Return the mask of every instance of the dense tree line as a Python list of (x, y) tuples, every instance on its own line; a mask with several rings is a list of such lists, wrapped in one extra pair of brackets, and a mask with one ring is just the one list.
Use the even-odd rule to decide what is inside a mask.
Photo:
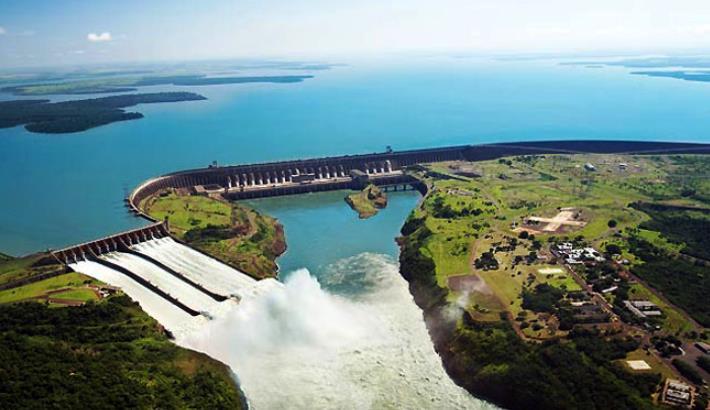
[(161, 93), (132, 94), (90, 99), (67, 101), (51, 103), (47, 100), (20, 100), (0, 102), (0, 128), (4, 128), (24, 125), (28, 131), (40, 133), (67, 133), (84, 131), (96, 127), (118, 121), (138, 119), (143, 117), (142, 113), (132, 112), (126, 112), (122, 109), (140, 104), (183, 101), (204, 100), (203, 96), (188, 92), (163, 92)]
[(629, 250), (645, 262), (633, 267), (632, 272), (646, 281), (661, 292), (669, 299), (691, 315), (696, 320), (704, 326), (710, 326), (710, 306), (707, 302), (707, 296), (710, 292), (710, 273), (708, 267), (679, 258), (641, 238), (632, 235), (628, 240)]
[(665, 237), (672, 242), (685, 244), (682, 252), (692, 256), (710, 261), (710, 212), (691, 211), (678, 209), (645, 203), (634, 203), (633, 207), (640, 210), (649, 215), (652, 219), (641, 224), (641, 228), (659, 232)]
[(488, 398), (508, 408), (517, 409), (566, 409), (575, 408), (598, 409), (641, 409), (654, 408), (649, 396), (660, 383), (660, 374), (636, 375), (629, 373), (614, 361), (637, 347), (638, 343), (631, 340), (606, 340), (598, 334), (572, 334), (572, 343), (550, 342), (542, 344), (526, 343), (517, 337), (507, 322), (496, 324), (480, 324), (469, 321), (466, 327), (458, 330), (449, 343), (450, 353), (456, 357), (450, 362), (466, 387), (475, 394)]
[(0, 306), (0, 380), (0, 402), (5, 409), (50, 408), (241, 408), (242, 404), (238, 391), (222, 366), (206, 358), (201, 361), (194, 372), (182, 370), (175, 362), (188, 355), (198, 355), (175, 346), (160, 330), (158, 325), (125, 296), (118, 296), (98, 304), (91, 304), (81, 307), (53, 308), (34, 302)]
[(557, 305), (564, 295), (564, 291), (553, 286), (543, 283), (536, 286), (534, 290), (524, 289), (522, 293), (522, 308), (538, 312), (543, 312), (554, 313), (557, 309)]

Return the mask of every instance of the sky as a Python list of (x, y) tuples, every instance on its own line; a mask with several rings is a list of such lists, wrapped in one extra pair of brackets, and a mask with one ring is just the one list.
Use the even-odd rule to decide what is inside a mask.
[(339, 56), (418, 52), (527, 53), (650, 52), (710, 50), (710, 0), (344, 0), (51, 0), (0, 0), (0, 67), (13, 67), (96, 63), (166, 61), (241, 58), (303, 58), (324, 59)]

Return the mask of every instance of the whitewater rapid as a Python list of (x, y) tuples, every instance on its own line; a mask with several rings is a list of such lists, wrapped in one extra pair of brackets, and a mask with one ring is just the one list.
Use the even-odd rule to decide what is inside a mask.
[(396, 261), (385, 255), (366, 253), (341, 260), (329, 266), (322, 285), (304, 269), (289, 274), (282, 287), (275, 287), (262, 294), (244, 298), (238, 307), (208, 323), (197, 332), (178, 339), (177, 344), (204, 352), (226, 363), (235, 371), (253, 409), (258, 409), (455, 409), (494, 408), (489, 404), (477, 399), (453, 383), (444, 370), (439, 357), (434, 350), (422, 318), (422, 312), (415, 304), (404, 281), (399, 274)]
[[(218, 261), (165, 237), (138, 245), (132, 248), (156, 260), (159, 264), (131, 253), (111, 252), (99, 258), (135, 273), (201, 314), (193, 316), (124, 274), (96, 261), (81, 261), (70, 266), (74, 269), (121, 288), (173, 334), (178, 345), (203, 352), (229, 365), (235, 373), (252, 409), (476, 409), (493, 407), (473, 397), (452, 382), (446, 373), (429, 337), (421, 312), (410, 295), (407, 283), (399, 274), (396, 260), (382, 254), (366, 253), (336, 261), (320, 272), (321, 283), (304, 268), (287, 274), (283, 284), (273, 279), (257, 281)], [(160, 263), (211, 291), (232, 297), (220, 302), (164, 269)]]

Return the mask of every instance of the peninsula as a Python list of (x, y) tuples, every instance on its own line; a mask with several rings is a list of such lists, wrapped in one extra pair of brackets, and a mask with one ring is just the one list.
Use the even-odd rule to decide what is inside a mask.
[(310, 75), (251, 76), (228, 76), (210, 77), (199, 74), (188, 74), (186, 75), (168, 75), (129, 77), (113, 77), (94, 79), (18, 85), (3, 87), (0, 91), (11, 93), (20, 96), (40, 96), (64, 94), (77, 95), (103, 93), (113, 93), (137, 91), (138, 87), (163, 85), (186, 86), (199, 86), (256, 83), (293, 83), (300, 82), (314, 77)]
[(136, 112), (127, 112), (123, 109), (140, 104), (207, 100), (203, 96), (189, 92), (164, 92), (158, 93), (132, 94), (52, 103), (48, 100), (17, 100), (0, 102), (0, 129), (24, 125), (29, 132), (53, 134), (81, 132), (89, 129), (119, 121), (133, 120), (143, 118), (143, 114)]

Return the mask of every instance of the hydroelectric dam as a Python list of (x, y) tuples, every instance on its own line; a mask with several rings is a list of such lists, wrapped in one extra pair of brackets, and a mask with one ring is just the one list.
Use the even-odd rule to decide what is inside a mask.
[(489, 144), (378, 153), (297, 160), (245, 165), (223, 166), (212, 165), (206, 168), (175, 172), (150, 179), (139, 185), (126, 199), (127, 207), (137, 215), (150, 221), (150, 225), (51, 252), (52, 258), (70, 268), (122, 289), (133, 299), (139, 301), (144, 310), (174, 334), (184, 335), (199, 328), (202, 324), (232, 308), (244, 298), (256, 296), (281, 283), (273, 279), (257, 280), (231, 266), (170, 236), (168, 221), (157, 221), (145, 212), (142, 205), (150, 197), (168, 189), (186, 189), (197, 195), (218, 195), (228, 200), (234, 200), (344, 189), (358, 189), (369, 183), (389, 189), (414, 188), (425, 194), (427, 187), (406, 172), (407, 167), (441, 161), (481, 161), (513, 155), (590, 153), (659, 154), (708, 153), (709, 144), (606, 141), (546, 141), (537, 142)]

